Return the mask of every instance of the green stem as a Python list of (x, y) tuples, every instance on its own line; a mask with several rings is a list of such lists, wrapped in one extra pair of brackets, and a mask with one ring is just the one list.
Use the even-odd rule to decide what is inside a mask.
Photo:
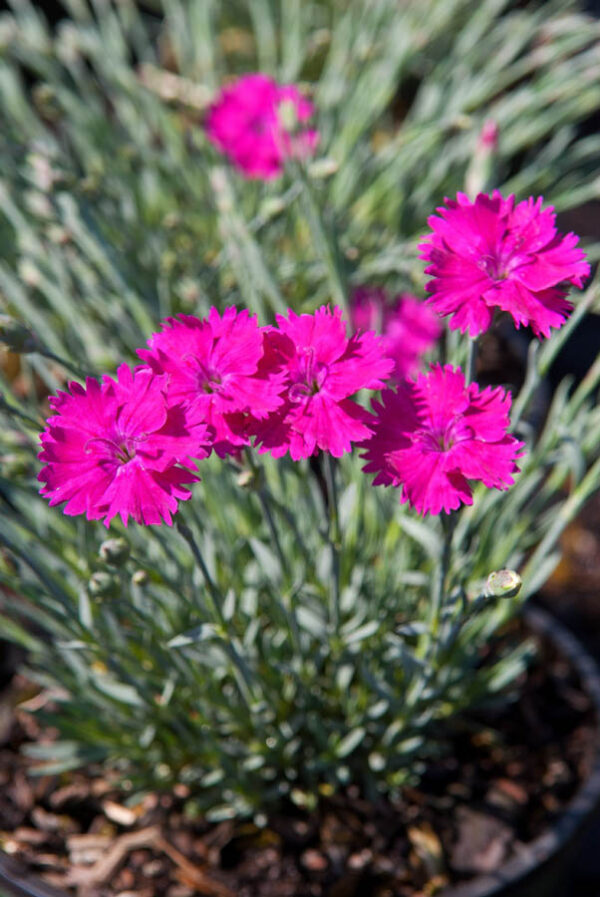
[(222, 606), (222, 596), (217, 586), (211, 576), (199, 546), (196, 541), (190, 528), (181, 520), (177, 518), (176, 523), (177, 529), (186, 541), (191, 551), (193, 556), (201, 571), (206, 584), (208, 593), (211, 599), (211, 603), (216, 616), (221, 625), (226, 629), (226, 621), (223, 615)]
[(260, 464), (255, 458), (251, 449), (247, 447), (245, 450), (245, 455), (257, 481), (257, 486), (256, 490), (261, 506), (280, 564), (283, 575), (287, 575), (287, 562), (282, 548), (278, 530), (271, 510), (270, 495), (264, 483), (264, 473)]
[(30, 425), (38, 431), (42, 429), (44, 425), (41, 421), (37, 421), (7, 401), (3, 393), (0, 392), (0, 410), (4, 411), (8, 414), (12, 415), (16, 417)]
[(223, 631), (223, 641), (225, 649), (231, 660), (237, 673), (235, 677), (239, 692), (245, 704), (249, 714), (252, 714), (251, 706), (254, 700), (252, 685), (252, 675), (244, 659), (238, 651), (222, 610), (222, 594), (209, 573), (205, 560), (190, 528), (182, 520), (177, 520), (176, 525), (178, 530), (187, 543), (203, 575), (215, 614)]
[(316, 197), (311, 183), (302, 164), (294, 164), (293, 169), (297, 178), (302, 185), (302, 196), (305, 212), (315, 249), (322, 258), (326, 267), (333, 301), (343, 309), (347, 315), (349, 311), (347, 283), (337, 241), (330, 228), (325, 223), (321, 209)]
[(475, 338), (469, 338), (466, 371), (466, 384), (467, 386), (475, 380), (478, 351), (478, 340)]
[(439, 635), (446, 591), (446, 582), (450, 566), (452, 539), (454, 527), (454, 519), (449, 514), (441, 514), (441, 521), (443, 532), (443, 543), (442, 552), (432, 592), (432, 599), (429, 618), (430, 640), (430, 647), (435, 648), (439, 639)]
[(85, 381), (88, 376), (92, 376), (91, 374), (87, 373), (80, 368), (78, 366), (45, 348), (37, 350), (39, 354), (48, 359), (56, 362), (72, 372), (78, 378)]
[(331, 454), (327, 452), (325, 456), (325, 475), (327, 487), (329, 521), (328, 538), (331, 554), (332, 570), (331, 593), (331, 615), (335, 633), (339, 633), (340, 619), (340, 559), (341, 535), (339, 521), (338, 500), (335, 476), (335, 462)]
[[(273, 541), (280, 564), (283, 576), (287, 578), (289, 584), (290, 578), (287, 560), (282, 548), (278, 529), (270, 505), (276, 503), (265, 483), (264, 472), (260, 463), (255, 457), (251, 448), (247, 447), (244, 452), (258, 484), (257, 493), (265, 519)], [(291, 592), (288, 601), (282, 595), (282, 604), (285, 617), (293, 644), (299, 652), (301, 643), (293, 597)]]

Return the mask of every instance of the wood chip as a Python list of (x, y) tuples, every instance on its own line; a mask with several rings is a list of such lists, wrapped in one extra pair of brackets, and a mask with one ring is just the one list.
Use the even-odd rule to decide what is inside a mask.
[(236, 897), (235, 893), (224, 885), (208, 876), (201, 867), (190, 861), (160, 835), (156, 840), (155, 845), (165, 853), (177, 866), (177, 878), (183, 884), (191, 886), (207, 897)]
[(505, 859), (513, 836), (513, 831), (501, 821), (492, 816), (463, 807), (458, 807), (457, 814), (458, 836), (451, 853), (450, 864), (456, 871), (469, 874), (483, 874), (495, 871)]
[(107, 818), (121, 826), (128, 827), (134, 824), (137, 818), (137, 814), (133, 809), (129, 808), (110, 800), (105, 800), (102, 804), (102, 808)]
[(429, 823), (424, 822), (419, 826), (408, 826), (407, 835), (416, 855), (426, 872), (428, 878), (434, 878), (445, 874), (443, 847), (437, 834)]
[(63, 805), (71, 801), (83, 801), (90, 795), (90, 788), (89, 784), (82, 782), (73, 782), (54, 791), (49, 797), (50, 806), (54, 809), (61, 809)]
[(90, 867), (77, 866), (71, 869), (68, 878), (69, 885), (90, 886), (96, 884), (106, 884), (116, 873), (130, 851), (143, 847), (151, 847), (156, 841), (159, 836), (159, 831), (157, 827), (152, 826), (139, 831), (125, 834), (117, 838), (103, 856)]
[(114, 840), (111, 836), (99, 834), (88, 833), (84, 834), (72, 835), (67, 838), (67, 847), (71, 862), (75, 865), (91, 865), (100, 859), (106, 852)]

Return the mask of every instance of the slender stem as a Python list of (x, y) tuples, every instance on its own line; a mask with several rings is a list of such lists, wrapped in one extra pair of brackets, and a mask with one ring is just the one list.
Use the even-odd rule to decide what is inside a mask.
[(87, 373), (80, 368), (78, 366), (45, 348), (37, 350), (39, 354), (48, 359), (58, 363), (72, 372), (77, 377), (85, 381), (88, 376), (92, 376), (91, 374)]
[(287, 562), (282, 547), (274, 517), (271, 510), (270, 501), (270, 495), (264, 484), (264, 474), (261, 466), (254, 456), (251, 449), (247, 447), (244, 452), (253, 472), (257, 477), (258, 482), (257, 493), (268, 528), (275, 547), (282, 571), (285, 575), (287, 571)]
[(340, 559), (341, 535), (339, 521), (338, 501), (335, 477), (335, 462), (331, 454), (326, 451), (325, 456), (325, 475), (327, 487), (329, 521), (328, 540), (330, 545), (332, 566), (331, 597), (331, 614), (335, 632), (338, 633), (340, 622)]
[(221, 625), (226, 628), (226, 621), (223, 615), (222, 606), (222, 596), (217, 586), (209, 573), (207, 566), (201, 551), (189, 527), (182, 520), (176, 519), (176, 527), (188, 544), (196, 562), (200, 569), (204, 578), (214, 611)]
[(348, 289), (336, 237), (325, 223), (320, 206), (315, 195), (311, 182), (301, 164), (294, 164), (293, 169), (303, 188), (302, 195), (305, 211), (314, 245), (316, 250), (323, 259), (326, 266), (333, 300), (348, 314)]
[(434, 584), (429, 619), (429, 624), (431, 636), (431, 644), (435, 645), (438, 641), (446, 591), (446, 582), (450, 565), (452, 538), (454, 527), (454, 520), (450, 515), (442, 514), (441, 521), (444, 534), (442, 552)]
[(40, 420), (36, 421), (35, 419), (23, 412), (18, 408), (7, 401), (4, 394), (0, 392), (0, 410), (4, 411), (8, 414), (12, 415), (29, 424), (38, 431), (43, 428), (43, 424)]
[[(245, 450), (245, 454), (253, 472), (257, 476), (258, 484), (257, 493), (265, 519), (275, 546), (283, 575), (287, 577), (289, 584), (289, 566), (282, 548), (279, 533), (271, 507), (271, 503), (276, 504), (275, 500), (272, 496), (264, 481), (264, 473), (259, 461), (255, 457), (251, 449), (248, 446)], [(292, 641), (299, 652), (301, 643), (293, 597), (291, 593), (288, 601), (282, 594), (282, 605)]]
[(468, 345), (467, 363), (466, 370), (466, 384), (467, 386), (475, 380), (478, 351), (478, 340), (475, 338), (469, 338)]
[(443, 513), (440, 517), (443, 533), (443, 540), (442, 551), (432, 584), (431, 599), (429, 610), (427, 631), (417, 651), (417, 655), (422, 659), (428, 656), (432, 659), (436, 654), (442, 620), (447, 583), (447, 579), (450, 566), (452, 541), (456, 521), (453, 515)]
[(448, 574), (450, 566), (452, 541), (455, 524), (455, 520), (453, 515), (442, 514), (440, 519), (443, 530), (443, 541), (442, 552), (433, 582), (427, 629), (417, 647), (415, 654), (418, 659), (425, 662), (416, 675), (415, 679), (406, 694), (406, 708), (412, 708), (416, 706), (428, 686), (434, 681), (437, 674), (435, 664), (440, 638), (440, 631), (444, 608)]
[(222, 609), (222, 594), (209, 573), (205, 560), (190, 528), (182, 520), (176, 520), (176, 527), (186, 541), (204, 577), (215, 614), (223, 630), (223, 642), (225, 649), (233, 664), (236, 672), (235, 678), (241, 698), (246, 706), (248, 713), (252, 716), (252, 710), (251, 706), (254, 700), (252, 674), (244, 659), (238, 651), (227, 621), (224, 616)]

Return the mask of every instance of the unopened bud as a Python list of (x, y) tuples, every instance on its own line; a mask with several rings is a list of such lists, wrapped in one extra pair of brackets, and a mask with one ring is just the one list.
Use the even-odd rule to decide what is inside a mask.
[(489, 118), (484, 123), (478, 136), (474, 152), (465, 177), (466, 192), (473, 197), (489, 188), (490, 183), (493, 179), (495, 164), (499, 141), (499, 128), (497, 122)]
[(499, 133), (499, 127), (496, 121), (492, 119), (487, 119), (484, 123), (478, 139), (478, 149), (485, 150), (489, 152), (494, 152), (498, 149)]
[(99, 554), (102, 560), (110, 566), (118, 567), (124, 565), (128, 558), (130, 551), (129, 545), (124, 538), (119, 537), (106, 540), (100, 545)]
[(88, 586), (89, 593), (94, 597), (102, 597), (111, 593), (115, 586), (115, 582), (114, 578), (110, 573), (103, 571), (98, 571), (93, 573), (89, 581)]
[(522, 581), (518, 573), (511, 570), (506, 569), (492, 572), (488, 578), (486, 584), (486, 592), (490, 597), (503, 598), (508, 598), (515, 597), (521, 589)]
[(0, 458), (0, 462), (4, 476), (9, 479), (20, 477), (30, 474), (30, 467), (28, 459), (25, 455), (9, 453)]
[(297, 126), (298, 120), (296, 105), (293, 100), (287, 99), (279, 103), (277, 112), (279, 120), (285, 131), (289, 133), (293, 133)]
[(258, 488), (260, 483), (260, 474), (258, 470), (253, 470), (249, 468), (245, 468), (237, 475), (236, 482), (239, 487), (250, 490)]
[(33, 100), (38, 110), (43, 117), (49, 121), (55, 122), (62, 117), (63, 112), (59, 103), (56, 91), (52, 86), (46, 83), (42, 83), (35, 86), (32, 91)]
[(316, 160), (309, 165), (309, 173), (312, 179), (324, 179), (333, 175), (338, 171), (339, 165), (335, 159), (327, 157)]
[(148, 581), (148, 574), (145, 570), (139, 569), (133, 573), (132, 578), (132, 583), (137, 586), (145, 585)]
[(273, 218), (282, 213), (285, 209), (285, 201), (280, 197), (270, 197), (263, 201), (260, 207), (260, 216), (268, 220)]
[(29, 328), (10, 316), (6, 315), (0, 315), (0, 342), (7, 346), (12, 351), (18, 353), (26, 353), (37, 351), (40, 347), (39, 341)]
[(18, 272), (21, 279), (27, 286), (33, 289), (37, 288), (40, 284), (41, 280), (41, 276), (39, 270), (32, 262), (27, 259), (24, 259), (19, 262), (18, 268)]

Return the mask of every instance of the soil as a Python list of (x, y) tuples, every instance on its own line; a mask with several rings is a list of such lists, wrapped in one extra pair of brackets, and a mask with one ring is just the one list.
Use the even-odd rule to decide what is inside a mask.
[(249, 822), (226, 822), (211, 826), (192, 816), (189, 790), (183, 787), (168, 795), (151, 793), (135, 797), (116, 788), (113, 780), (96, 767), (61, 777), (30, 777), (30, 762), (18, 750), (24, 743), (52, 737), (52, 731), (41, 732), (31, 711), (50, 699), (44, 692), (22, 701), (28, 683), (16, 676), (0, 710), (0, 847), (30, 872), (78, 897), (302, 897), (411, 897), (434, 895), (440, 888), (495, 869), (548, 826), (567, 804), (586, 775), (597, 740), (595, 712), (575, 673), (550, 645), (541, 643), (537, 660), (519, 684), (519, 699), (469, 715), (453, 727), (445, 754), (429, 766), (418, 787), (406, 788), (400, 803), (369, 803), (351, 789), (341, 797), (325, 799), (311, 816), (290, 807), (260, 828)]

